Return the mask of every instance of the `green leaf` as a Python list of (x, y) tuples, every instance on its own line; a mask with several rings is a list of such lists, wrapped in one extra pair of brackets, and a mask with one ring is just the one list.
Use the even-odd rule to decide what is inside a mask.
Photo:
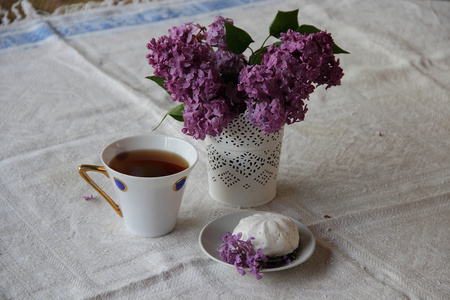
[(274, 46), (278, 48), (282, 45), (282, 42), (280, 41), (273, 43)]
[(184, 107), (184, 103), (182, 103), (169, 110), (167, 114), (172, 117), (176, 120), (181, 122), (184, 121), (183, 116)]
[(269, 28), (270, 35), (275, 37), (278, 38), (280, 37), (280, 33), (285, 33), (290, 29), (295, 30), (299, 27), (298, 20), (298, 14), (299, 10), (297, 8), (297, 10), (285, 12), (283, 11), (278, 11), (276, 16), (274, 20), (272, 22)]
[[(296, 31), (303, 34), (308, 34), (317, 33), (323, 30), (321, 30), (311, 25), (307, 25), (306, 24), (299, 26)], [(335, 44), (333, 45), (332, 46), (333, 54), (349, 54), (351, 53), (339, 47), (339, 46)]]
[(339, 46), (335, 44), (333, 45), (332, 46), (333, 54), (349, 54), (351, 53), (339, 47)]
[(259, 49), (254, 53), (250, 56), (249, 60), (249, 64), (252, 65), (258, 65), (261, 63), (263, 56), (263, 54), (267, 51), (268, 47), (267, 46)]
[(158, 84), (161, 87), (165, 90), (167, 91), (166, 87), (164, 85), (165, 79), (160, 77), (154, 76), (147, 76), (146, 78), (151, 80)]
[(300, 26), (295, 30), (298, 32), (304, 34), (319, 33), (317, 32), (323, 31), (311, 25), (309, 25), (304, 24)]
[(225, 21), (226, 35), (226, 42), (229, 49), (232, 53), (237, 54), (242, 54), (254, 40), (251, 37), (247, 32), (235, 26), (230, 23)]
[(182, 122), (184, 121), (183, 116), (184, 107), (184, 103), (182, 103), (178, 105), (169, 110), (165, 115), (161, 121), (153, 130), (153, 131), (157, 129), (162, 123), (166, 118), (168, 116), (170, 116), (176, 120)]

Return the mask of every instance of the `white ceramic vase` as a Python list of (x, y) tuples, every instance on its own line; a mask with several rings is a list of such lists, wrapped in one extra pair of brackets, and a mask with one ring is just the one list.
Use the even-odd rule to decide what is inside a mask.
[(227, 206), (247, 208), (261, 206), (273, 200), (276, 194), (277, 182), (284, 127), (278, 133), (263, 134), (261, 129), (252, 125), (242, 114), (228, 125), (219, 136), (214, 137), (208, 136), (205, 139), (208, 163), (207, 169), (208, 173), (209, 193), (213, 199)]

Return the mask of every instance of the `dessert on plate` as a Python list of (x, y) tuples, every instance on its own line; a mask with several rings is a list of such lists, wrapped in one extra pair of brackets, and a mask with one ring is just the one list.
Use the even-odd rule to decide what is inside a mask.
[(232, 233), (226, 232), (222, 239), (222, 245), (218, 250), (223, 261), (234, 264), (240, 274), (246, 275), (244, 268), (249, 270), (258, 279), (262, 278), (260, 271), (266, 268), (277, 267), (289, 263), (296, 258), (296, 252), (299, 246), (299, 235), (298, 228), (294, 221), (288, 217), (277, 213), (263, 213), (259, 214), (255, 214), (240, 220), (238, 224), (234, 229)]
[(266, 213), (264, 214), (257, 214), (241, 219), (239, 223), (232, 232), (233, 235), (237, 235), (238, 233), (242, 233), (241, 239), (246, 240), (252, 237), (254, 238), (251, 242), (254, 250), (261, 248), (266, 256), (279, 256), (286, 255), (294, 251), (298, 247), (299, 241), (299, 235), (297, 226), (293, 220), (286, 216), (275, 213)]

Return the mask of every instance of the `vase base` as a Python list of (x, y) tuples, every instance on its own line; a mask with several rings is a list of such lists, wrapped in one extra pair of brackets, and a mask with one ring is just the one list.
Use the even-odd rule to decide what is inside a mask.
[(276, 193), (268, 196), (267, 194), (262, 197), (256, 198), (254, 194), (244, 195), (241, 192), (240, 195), (230, 195), (229, 190), (226, 196), (222, 193), (218, 195), (210, 190), (209, 193), (210, 197), (217, 202), (229, 207), (240, 208), (252, 208), (261, 206), (269, 203), (276, 197)]

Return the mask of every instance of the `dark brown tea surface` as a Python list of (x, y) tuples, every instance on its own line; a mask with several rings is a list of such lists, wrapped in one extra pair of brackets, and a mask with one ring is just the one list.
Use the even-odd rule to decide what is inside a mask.
[(147, 149), (145, 150), (135, 150), (121, 153), (117, 155), (110, 161), (109, 166), (113, 169), (121, 173), (133, 176), (142, 177), (158, 177), (171, 175), (182, 171), (188, 168), (189, 164), (184, 158), (177, 154), (168, 151), (160, 150)]

